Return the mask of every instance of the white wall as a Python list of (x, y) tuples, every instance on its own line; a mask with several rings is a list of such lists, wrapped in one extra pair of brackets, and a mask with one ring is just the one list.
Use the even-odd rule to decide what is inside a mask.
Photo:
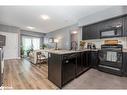
[[(77, 32), (77, 29), (79, 33), (78, 38), (79, 40), (80, 38), (79, 34), (80, 36), (81, 34), (80, 33), (80, 29), (77, 25), (77, 24), (74, 25), (66, 27), (63, 28), (49, 33), (47, 33), (46, 37), (51, 38), (49, 37), (54, 38), (55, 38), (59, 40), (58, 44), (58, 48), (63, 49), (70, 49), (71, 37), (71, 32), (76, 30)], [(55, 44), (51, 43), (49, 43), (49, 47), (53, 48), (54, 46), (55, 48)]]
[(1, 36), (2, 35), (5, 35), (6, 37), (6, 46), (4, 48), (4, 59), (17, 59), (18, 57), (18, 46), (19, 42), (18, 44), (19, 37), (18, 39), (18, 33), (15, 33), (3, 32), (0, 31)]
[(81, 26), (90, 24), (95, 23), (99, 21), (100, 21), (114, 17), (122, 15), (127, 14), (127, 6), (119, 6), (117, 7), (112, 7), (99, 12), (97, 12), (95, 13), (80, 19), (78, 22), (78, 25)]

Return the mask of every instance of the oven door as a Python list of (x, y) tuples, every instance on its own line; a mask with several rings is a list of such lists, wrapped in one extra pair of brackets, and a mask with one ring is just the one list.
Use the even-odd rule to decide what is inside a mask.
[(121, 51), (109, 50), (100, 50), (99, 53), (100, 64), (103, 65), (104, 65), (117, 68), (121, 68), (122, 64), (122, 52)]

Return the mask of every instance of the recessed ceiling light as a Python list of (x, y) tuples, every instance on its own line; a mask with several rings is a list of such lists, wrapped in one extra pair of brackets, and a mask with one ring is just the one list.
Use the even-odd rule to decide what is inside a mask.
[(35, 29), (35, 27), (29, 26), (26, 27), (31, 30)]
[(47, 15), (41, 15), (41, 18), (44, 20), (49, 20), (51, 18)]
[(77, 31), (73, 31), (72, 34), (74, 34), (79, 33)]

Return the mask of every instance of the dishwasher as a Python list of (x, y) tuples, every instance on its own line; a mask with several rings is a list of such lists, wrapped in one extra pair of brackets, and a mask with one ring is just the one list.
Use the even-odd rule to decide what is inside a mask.
[(62, 69), (62, 83), (63, 85), (70, 81), (74, 79), (76, 75), (76, 65), (77, 59), (77, 55), (73, 53), (74, 54), (69, 54), (63, 55)]

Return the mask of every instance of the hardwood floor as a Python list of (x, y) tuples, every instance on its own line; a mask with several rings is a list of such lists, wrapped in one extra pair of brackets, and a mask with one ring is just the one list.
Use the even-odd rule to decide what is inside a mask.
[(58, 89), (54, 84), (47, 79), (48, 75), (48, 68), (47, 64), (35, 65), (24, 59), (20, 60), (6, 60), (5, 63), (4, 74), (4, 78), (3, 85), (4, 89)]

